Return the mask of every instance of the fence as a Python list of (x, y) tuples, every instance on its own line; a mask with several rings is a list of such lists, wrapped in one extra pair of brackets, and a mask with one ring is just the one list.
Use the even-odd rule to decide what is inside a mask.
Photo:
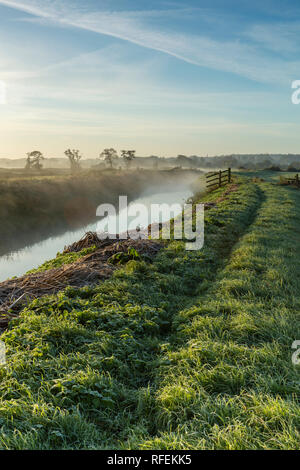
[(300, 181), (299, 176), (297, 173), (294, 178), (287, 178), (286, 181), (288, 185), (294, 185), (298, 187), (300, 187)]
[(227, 168), (229, 169), (223, 171), (221, 170), (217, 172), (207, 174), (206, 177), (206, 187), (214, 189), (214, 187), (220, 187), (229, 183), (231, 183), (231, 168)]

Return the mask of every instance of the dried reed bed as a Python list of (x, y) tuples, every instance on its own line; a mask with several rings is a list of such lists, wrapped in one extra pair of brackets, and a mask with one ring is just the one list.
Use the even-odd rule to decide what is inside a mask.
[(161, 248), (161, 244), (153, 241), (144, 239), (136, 240), (121, 240), (117, 239), (113, 240), (100, 240), (95, 233), (89, 232), (79, 241), (66, 248), (64, 253), (78, 252), (85, 248), (95, 245), (96, 249), (93, 253), (89, 254), (70, 264), (57, 268), (41, 272), (37, 272), (0, 283), (0, 328), (6, 328), (10, 320), (18, 316), (20, 312), (30, 300), (40, 297), (44, 295), (54, 294), (68, 286), (76, 288), (94, 284), (111, 276), (116, 267), (108, 262), (109, 258), (117, 253), (124, 252), (128, 252), (128, 248), (133, 248), (141, 255), (147, 254), (152, 257), (156, 255)]

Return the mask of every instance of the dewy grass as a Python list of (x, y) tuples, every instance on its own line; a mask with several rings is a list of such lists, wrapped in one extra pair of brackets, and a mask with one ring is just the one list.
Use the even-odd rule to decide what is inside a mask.
[[(0, 369), (0, 449), (105, 449), (109, 448), (144, 449), (295, 449), (299, 448), (300, 407), (298, 403), (299, 369), (291, 363), (291, 345), (299, 332), (299, 235), (300, 197), (297, 191), (264, 183), (246, 182), (206, 213), (205, 245), (202, 251), (185, 252), (183, 242), (171, 242), (158, 255), (151, 265), (142, 261), (131, 261), (123, 268), (115, 272), (112, 278), (94, 287), (78, 289), (68, 288), (58, 294), (33, 301), (1, 337), (7, 347), (7, 366)], [(220, 198), (226, 188), (206, 196), (210, 200)]]
[(92, 246), (84, 249), (78, 252), (62, 253), (57, 253), (56, 258), (45, 262), (39, 268), (28, 271), (27, 274), (46, 271), (57, 268), (62, 267), (60, 266), (71, 264), (83, 257), (89, 254), (94, 252), (96, 249), (96, 245)]

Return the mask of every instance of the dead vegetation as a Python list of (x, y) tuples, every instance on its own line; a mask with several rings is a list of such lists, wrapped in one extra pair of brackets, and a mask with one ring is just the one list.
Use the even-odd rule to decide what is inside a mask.
[(130, 249), (135, 249), (139, 256), (148, 255), (151, 259), (156, 255), (161, 248), (161, 244), (147, 239), (133, 240), (121, 240), (117, 239), (111, 240), (100, 240), (95, 233), (89, 232), (79, 241), (66, 248), (64, 253), (78, 252), (85, 248), (96, 246), (95, 251), (81, 258), (75, 262), (64, 266), (46, 271), (33, 273), (17, 278), (5, 281), (0, 284), (0, 328), (6, 328), (10, 320), (18, 316), (20, 311), (26, 306), (30, 300), (46, 295), (54, 294), (68, 286), (78, 288), (89, 285), (93, 285), (102, 280), (109, 278), (117, 267), (109, 262), (110, 258), (120, 253), (128, 253)]
[(221, 202), (227, 199), (230, 194), (231, 193), (237, 191), (239, 186), (238, 184), (233, 184), (229, 186), (223, 194), (223, 195), (216, 199), (215, 201), (211, 202), (204, 202), (204, 209), (207, 210), (211, 209), (211, 208), (215, 207)]

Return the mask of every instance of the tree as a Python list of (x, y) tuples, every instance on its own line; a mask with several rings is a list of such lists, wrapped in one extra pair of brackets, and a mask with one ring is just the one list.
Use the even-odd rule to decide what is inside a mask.
[(119, 157), (116, 150), (112, 148), (108, 149), (104, 149), (102, 153), (100, 154), (99, 158), (101, 159), (111, 167), (109, 168), (113, 168), (113, 165)]
[(191, 167), (191, 163), (192, 163), (190, 158), (184, 155), (179, 154), (176, 158), (178, 165), (178, 166), (187, 167)]
[(129, 168), (132, 162), (135, 158), (135, 155), (136, 151), (134, 150), (122, 150), (121, 153), (121, 155), (124, 160), (127, 167), (128, 168)]
[(80, 156), (80, 151), (78, 150), (72, 149), (74, 150), (68, 149), (64, 152), (68, 158), (70, 163), (71, 169), (72, 172), (76, 172), (80, 170), (81, 168), (80, 161), (82, 158), (81, 154)]
[(296, 161), (295, 161), (291, 163), (287, 169), (287, 171), (291, 171), (291, 172), (295, 171), (299, 171), (300, 169), (300, 163)]
[(33, 151), (28, 153), (27, 152), (26, 170), (30, 170), (32, 169), (40, 171), (41, 170), (43, 166), (41, 162), (45, 159), (45, 158), (41, 152), (39, 151)]
[(265, 158), (261, 161), (258, 161), (255, 166), (256, 169), (266, 169), (271, 167), (272, 166), (272, 162), (269, 158)]
[(159, 165), (159, 158), (157, 156), (153, 156), (151, 157), (153, 161), (153, 169), (157, 170)]
[(235, 156), (233, 155), (229, 155), (231, 156), (225, 156), (223, 159), (223, 166), (233, 168), (237, 168), (238, 166), (238, 162)]

